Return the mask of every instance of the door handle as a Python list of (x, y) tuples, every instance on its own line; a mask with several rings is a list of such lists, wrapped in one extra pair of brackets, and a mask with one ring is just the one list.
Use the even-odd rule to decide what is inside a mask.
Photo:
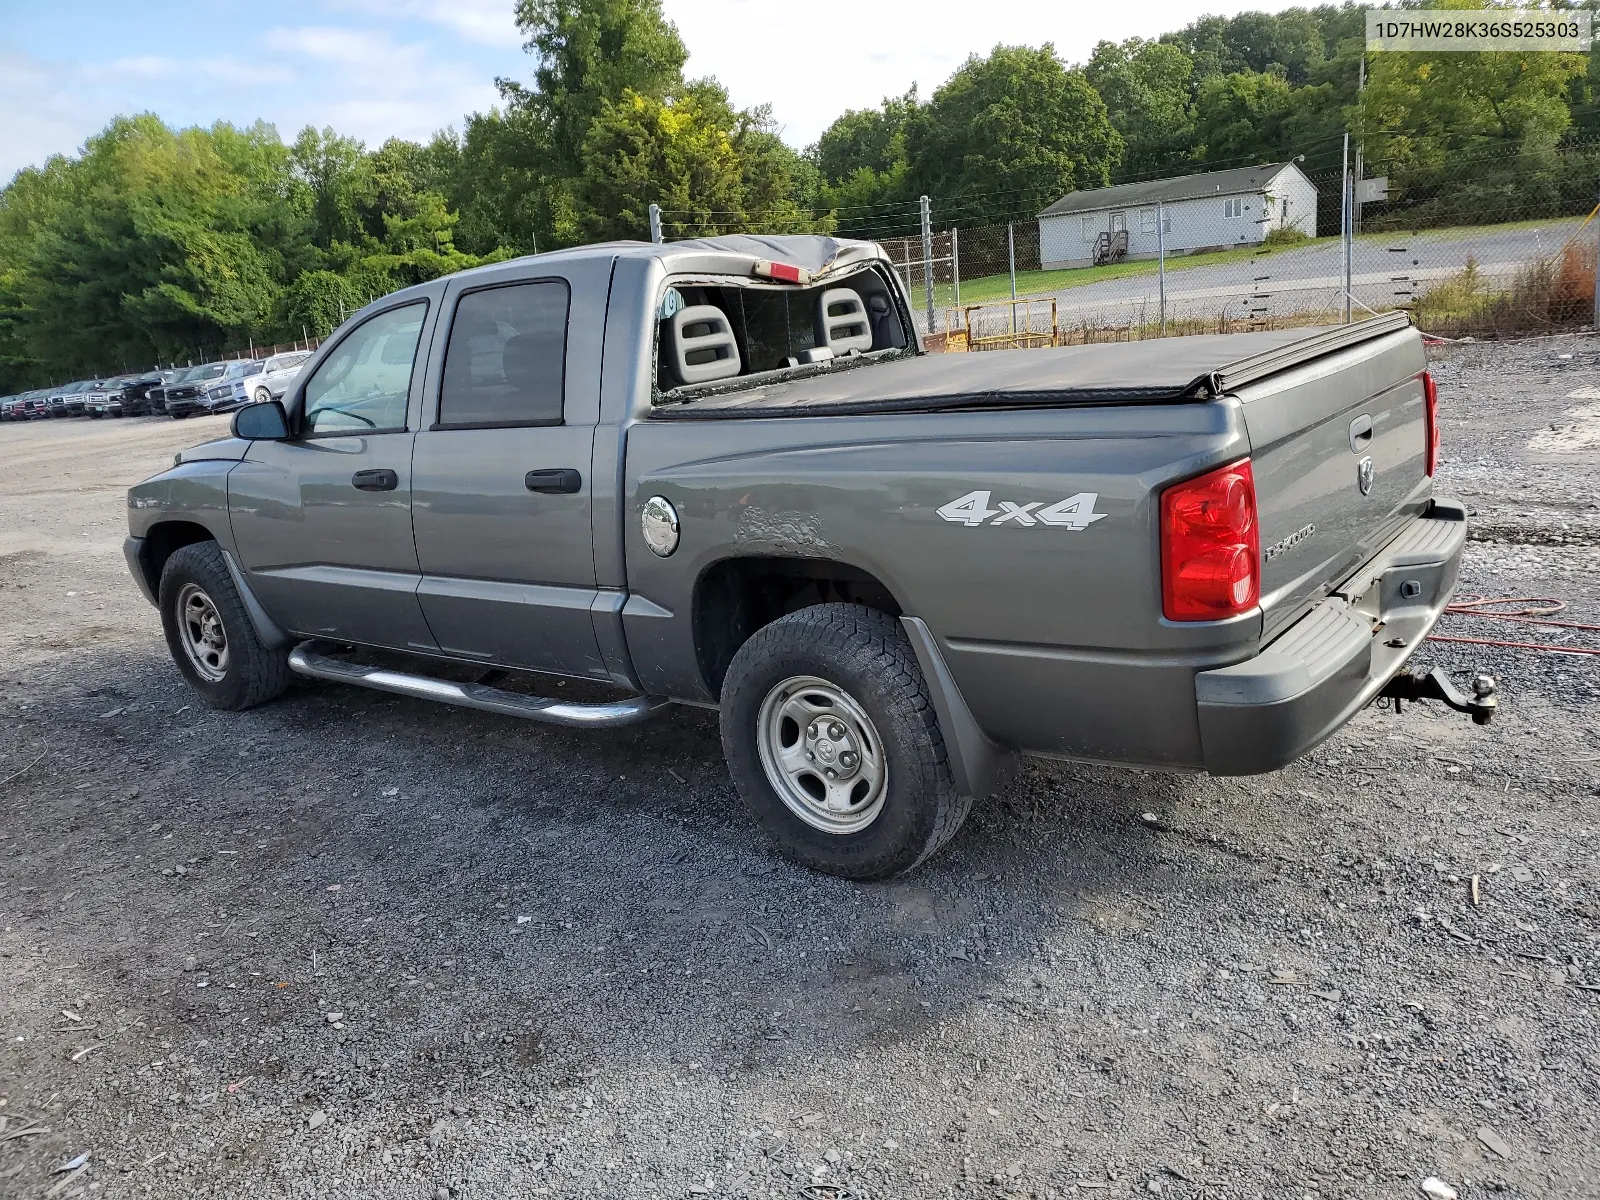
[(394, 470), (386, 469), (369, 469), (356, 472), (352, 478), (352, 485), (357, 489), (369, 491), (391, 491), (398, 487), (398, 475)]
[(1352, 421), (1349, 427), (1349, 441), (1352, 452), (1359, 454), (1363, 452), (1373, 439), (1374, 431), (1373, 421), (1370, 415), (1363, 414)]
[(581, 489), (582, 479), (579, 470), (568, 468), (531, 470), (525, 474), (525, 485), (528, 491), (544, 494), (575, 494)]

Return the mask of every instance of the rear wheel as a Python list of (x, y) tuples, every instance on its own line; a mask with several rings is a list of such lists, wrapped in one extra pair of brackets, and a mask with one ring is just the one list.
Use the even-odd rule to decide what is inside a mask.
[(218, 544), (208, 541), (183, 546), (170, 556), (163, 567), (158, 596), (164, 631), (171, 655), (189, 684), (205, 702), (219, 709), (242, 710), (271, 700), (286, 690), (290, 677), (286, 652), (264, 646), (248, 616)]
[(724, 682), (721, 710), (722, 741), (735, 784), (765, 829), (787, 855), (821, 872), (852, 878), (883, 878), (910, 870), (931, 856), (961, 827), (972, 801), (957, 794), (936, 715), (910, 645), (894, 617), (855, 604), (824, 604), (800, 610), (760, 629), (736, 653)]

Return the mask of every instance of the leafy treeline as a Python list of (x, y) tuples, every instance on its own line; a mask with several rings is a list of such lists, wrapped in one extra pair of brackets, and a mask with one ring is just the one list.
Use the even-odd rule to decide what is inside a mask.
[[(924, 102), (914, 90), (872, 109), (846, 112), (822, 136), (812, 153), (823, 175), (822, 208), (836, 213), (841, 227), (870, 235), (906, 232), (906, 212), (922, 193), (938, 198), (940, 226), (1004, 221), (1031, 215), (1071, 189), (1305, 156), (1302, 167), (1314, 176), (1339, 170), (1346, 130), (1364, 146), (1368, 174), (1392, 175), (1395, 201), (1410, 221), (1479, 221), (1541, 215), (1595, 194), (1596, 160), (1592, 153), (1561, 153), (1600, 134), (1600, 54), (1367, 54), (1366, 86), (1361, 89), (1365, 9), (1348, 4), (1205, 18), (1158, 38), (1099, 43), (1082, 67), (1070, 67), (1045, 48), (999, 47), (985, 59), (973, 57)], [(1426, 7), (1484, 8), (1487, 0), (1430, 0)]]
[(501, 104), (424, 145), (395, 139), (372, 150), (331, 130), (306, 129), (288, 146), (269, 125), (172, 130), (152, 115), (116, 119), (73, 157), (23, 170), (0, 195), (0, 394), (31, 384), (326, 334), (348, 311), (391, 289), (496, 258), (596, 240), (645, 237), (649, 204), (662, 206), (668, 238), (740, 230), (834, 230), (871, 236), (912, 232), (918, 195), (933, 196), (940, 228), (1025, 218), (1071, 189), (1301, 155), (1311, 174), (1336, 167), (1347, 127), (1364, 142), (1370, 173), (1389, 172), (1409, 220), (1483, 220), (1569, 209), (1594, 191), (1594, 162), (1571, 144), (1600, 132), (1595, 98), (1600, 74), (1582, 55), (1370, 55), (1362, 94), (1363, 11), (1351, 4), (1203, 19), (1158, 39), (1099, 44), (1084, 65), (1068, 66), (1051, 47), (1002, 46), (969, 60), (924, 99), (915, 88), (872, 109), (844, 113), (803, 153), (783, 143), (766, 108), (738, 110), (715, 80), (685, 78), (686, 47), (656, 0), (516, 0), (516, 17), (535, 65), (530, 82), (499, 81)]

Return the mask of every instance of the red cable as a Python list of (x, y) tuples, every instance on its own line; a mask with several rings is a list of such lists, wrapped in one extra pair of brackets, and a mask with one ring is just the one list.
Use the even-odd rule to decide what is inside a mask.
[(1600, 649), (1566, 647), (1553, 645), (1486, 639), (1467, 638), (1445, 635), (1429, 634), (1426, 640), (1433, 641), (1480, 645), (1495, 647), (1528, 649), (1545, 652), (1578, 655), (1600, 655)]
[[(1545, 620), (1541, 618), (1566, 609), (1566, 602), (1550, 597), (1511, 597), (1491, 598), (1468, 594), (1447, 605), (1445, 612), (1452, 615), (1504, 620), (1538, 626), (1600, 632), (1600, 625)], [(1507, 648), (1526, 649), (1541, 652), (1580, 655), (1600, 655), (1600, 649), (1490, 639), (1470, 638), (1436, 634), (1430, 634), (1426, 640)], [(1525, 605), (1522, 609), (1510, 612), (1488, 611), (1487, 606), (1518, 605)]]

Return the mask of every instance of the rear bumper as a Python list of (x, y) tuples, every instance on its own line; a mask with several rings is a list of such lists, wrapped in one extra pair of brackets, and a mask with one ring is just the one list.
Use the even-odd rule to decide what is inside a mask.
[(1255, 774), (1279, 769), (1321, 743), (1376, 697), (1392, 677), (1401, 670), (1440, 617), (1454, 590), (1467, 531), (1464, 508), (1455, 502), (1435, 500), (1429, 512), (1410, 524), (1370, 562), (1251, 660), (1194, 676), (1205, 770), (1218, 775)]

